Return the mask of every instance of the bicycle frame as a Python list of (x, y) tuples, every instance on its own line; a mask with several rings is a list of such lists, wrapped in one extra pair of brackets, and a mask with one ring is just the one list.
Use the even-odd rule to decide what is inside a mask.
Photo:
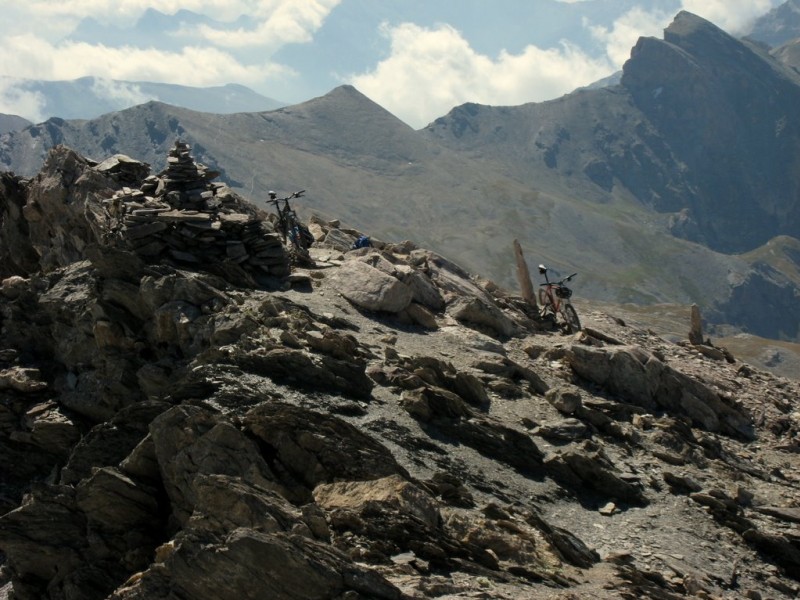
[[(541, 318), (551, 318), (554, 324), (558, 315), (563, 319), (566, 330), (573, 333), (581, 329), (580, 320), (569, 299), (572, 292), (564, 283), (570, 281), (577, 273), (568, 276), (556, 282), (550, 282), (548, 277), (547, 268), (543, 265), (539, 265), (539, 272), (545, 276), (545, 282), (540, 287), (540, 301), (542, 305), (540, 314)], [(565, 290), (565, 294), (559, 293), (559, 290)]]
[[(299, 197), (305, 192), (303, 190), (293, 193), (289, 196), (282, 198), (276, 198), (274, 192), (270, 192), (270, 198), (267, 202), (274, 205), (278, 220), (277, 227), (283, 238), (285, 244), (290, 236), (291, 229), (299, 223), (296, 212), (289, 204), (290, 199)], [(293, 239), (296, 246), (300, 244)], [(283, 202), (283, 206), (281, 206), (280, 202)]]
[(301, 190), (283, 198), (277, 198), (275, 192), (269, 192), (270, 199), (266, 202), (274, 205), (277, 215), (277, 229), (280, 233), (286, 246), (290, 240), (292, 262), (300, 264), (313, 263), (308, 252), (308, 248), (312, 242), (303, 238), (308, 232), (300, 222), (295, 211), (289, 203), (290, 199), (301, 197), (305, 190)]
[(567, 302), (555, 294), (555, 289), (560, 286), (556, 283), (546, 283), (542, 289), (542, 296), (540, 300), (543, 306), (543, 310), (551, 309), (555, 313), (560, 312), (562, 302)]

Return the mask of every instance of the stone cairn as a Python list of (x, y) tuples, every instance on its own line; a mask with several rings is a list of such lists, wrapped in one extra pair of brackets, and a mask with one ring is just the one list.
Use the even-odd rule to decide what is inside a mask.
[(281, 239), (263, 213), (245, 201), (224, 184), (211, 181), (220, 174), (196, 162), (191, 157), (189, 144), (178, 140), (169, 152), (167, 168), (158, 175), (148, 175), (138, 189), (126, 186), (105, 202), (112, 230), (120, 243), (150, 262), (168, 260), (199, 267), (214, 265), (235, 264), (252, 274), (265, 274), (282, 277), (290, 273), (290, 257)]

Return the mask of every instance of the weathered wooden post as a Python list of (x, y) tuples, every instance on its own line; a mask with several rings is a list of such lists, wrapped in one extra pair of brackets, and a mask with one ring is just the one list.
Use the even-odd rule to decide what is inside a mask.
[(695, 304), (691, 304), (691, 322), (689, 336), (689, 341), (694, 345), (700, 345), (704, 344), (702, 329), (702, 321), (699, 307)]
[(514, 247), (517, 268), (516, 269), (517, 278), (519, 283), (522, 297), (534, 308), (538, 308), (538, 304), (531, 281), (529, 271), (519, 242), (515, 239), (513, 243)]

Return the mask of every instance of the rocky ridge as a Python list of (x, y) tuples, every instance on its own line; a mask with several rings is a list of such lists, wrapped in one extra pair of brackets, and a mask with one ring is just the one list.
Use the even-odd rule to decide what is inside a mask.
[[(349, 249), (358, 232), (318, 218), (312, 221), (314, 266), (285, 274), (233, 261), (216, 235), (191, 237), (197, 262), (173, 252), (167, 227), (153, 234), (164, 246), (159, 253), (136, 252), (140, 238), (125, 232), (173, 213), (204, 214), (211, 225), (231, 214), (243, 214), (270, 238), (270, 220), (218, 190), (190, 205), (165, 190), (173, 171), (151, 178), (145, 164), (127, 158), (96, 164), (63, 147), (52, 150), (42, 172), (29, 181), (5, 173), (0, 190), (0, 254), (4, 256), (0, 302), (0, 536), (2, 593), (11, 598), (392, 598), (795, 598), (800, 590), (800, 475), (795, 464), (800, 447), (800, 383), (760, 371), (701, 341), (676, 344), (578, 302), (584, 330), (570, 336), (542, 321), (523, 299), (412, 243), (373, 241), (373, 248)], [(199, 180), (184, 156), (188, 182)]]

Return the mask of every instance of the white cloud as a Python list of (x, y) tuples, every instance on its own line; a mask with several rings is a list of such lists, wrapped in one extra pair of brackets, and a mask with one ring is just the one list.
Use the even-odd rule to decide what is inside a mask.
[(43, 110), (45, 103), (45, 99), (38, 93), (25, 90), (19, 87), (19, 81), (12, 78), (4, 77), (0, 77), (0, 113), (20, 116), (34, 122), (41, 122), (48, 118), (44, 115)]
[(219, 46), (232, 48), (243, 47), (263, 47), (273, 51), (288, 43), (300, 43), (310, 41), (314, 32), (321, 27), (325, 19), (333, 8), (339, 4), (342, 0), (290, 0), (271, 6), (269, 11), (262, 10), (255, 16), (258, 20), (256, 27), (248, 30), (239, 29), (235, 30), (216, 29), (206, 26), (200, 27), (197, 33), (208, 41)]
[(384, 27), (391, 40), (391, 55), (369, 72), (352, 76), (350, 82), (372, 99), (414, 127), (421, 127), (463, 102), (473, 102), (497, 105), (522, 103), (550, 99), (610, 74), (613, 69), (605, 58), (593, 59), (569, 44), (545, 50), (530, 45), (520, 54), (501, 53), (495, 60), (475, 52), (457, 30), (445, 25), (429, 29), (406, 23), (395, 27)]
[(121, 104), (131, 106), (144, 103), (154, 98), (142, 92), (139, 86), (135, 84), (122, 82), (104, 78), (94, 77), (92, 88), (92, 93), (101, 98), (105, 98)]
[(53, 70), (52, 66), (54, 55), (54, 47), (44, 39), (29, 33), (24, 33), (19, 35), (3, 36), (0, 40), (0, 74), (25, 78), (53, 78)]
[(285, 68), (269, 64), (257, 65), (243, 65), (229, 54), (211, 47), (185, 47), (178, 54), (151, 48), (144, 49), (131, 47), (111, 48), (80, 43), (64, 43), (55, 45), (27, 33), (26, 35), (8, 37), (0, 41), (0, 73), (25, 73), (25, 78), (50, 80), (55, 79), (68, 80), (90, 75), (102, 78), (126, 80), (139, 80), (201, 86), (216, 85), (234, 82), (250, 85), (261, 83), (266, 79), (284, 76), (288, 73)]
[(605, 45), (607, 56), (616, 69), (620, 69), (630, 56), (631, 51), (640, 37), (649, 36), (662, 37), (664, 28), (670, 23), (674, 15), (661, 11), (646, 11), (639, 8), (634, 8), (620, 16), (613, 24), (611, 28), (588, 25), (593, 37)]
[(305, 31), (317, 29), (324, 19), (341, 0), (116, 0), (112, 2), (105, 0), (30, 0), (25, 1), (11, 0), (16, 5), (11, 8), (20, 15), (26, 15), (38, 25), (43, 24), (64, 35), (73, 29), (82, 18), (91, 17), (102, 23), (129, 26), (148, 9), (154, 9), (166, 14), (173, 14), (180, 10), (186, 10), (208, 16), (221, 22), (230, 22), (242, 15), (248, 15), (265, 26), (272, 22), (273, 26), (264, 30), (272, 34), (285, 35), (285, 31)]
[(682, 0), (682, 5), (684, 9), (708, 20), (724, 30), (732, 34), (742, 34), (752, 22), (778, 4), (782, 0)]
[[(272, 54), (285, 44), (308, 42), (341, 0), (114, 0), (3, 0), (3, 17), (0, 21), (0, 75), (29, 79), (64, 80), (90, 75), (103, 79), (140, 80), (198, 86), (221, 85), (234, 82), (257, 89), (275, 89), (298, 76), (289, 68), (271, 61)], [(221, 24), (218, 31), (206, 26), (202, 31), (182, 31), (159, 48), (115, 48), (64, 41), (83, 18), (91, 17), (99, 22), (129, 28), (149, 7), (170, 15), (181, 9), (208, 16)], [(251, 31), (225, 31), (225, 23), (231, 23), (245, 14), (255, 24)], [(121, 89), (108, 92), (121, 93), (135, 92)], [(182, 39), (187, 45), (178, 50)]]
[(172, 14), (182, 9), (211, 16), (220, 20), (232, 20), (243, 14), (251, 14), (290, 2), (293, 0), (116, 0), (112, 2), (105, 0), (60, 0), (56, 3), (51, 0), (27, 0), (26, 9), (34, 16), (44, 20), (65, 18), (73, 22), (90, 16), (101, 22), (122, 25), (128, 25), (150, 7), (166, 14)]

